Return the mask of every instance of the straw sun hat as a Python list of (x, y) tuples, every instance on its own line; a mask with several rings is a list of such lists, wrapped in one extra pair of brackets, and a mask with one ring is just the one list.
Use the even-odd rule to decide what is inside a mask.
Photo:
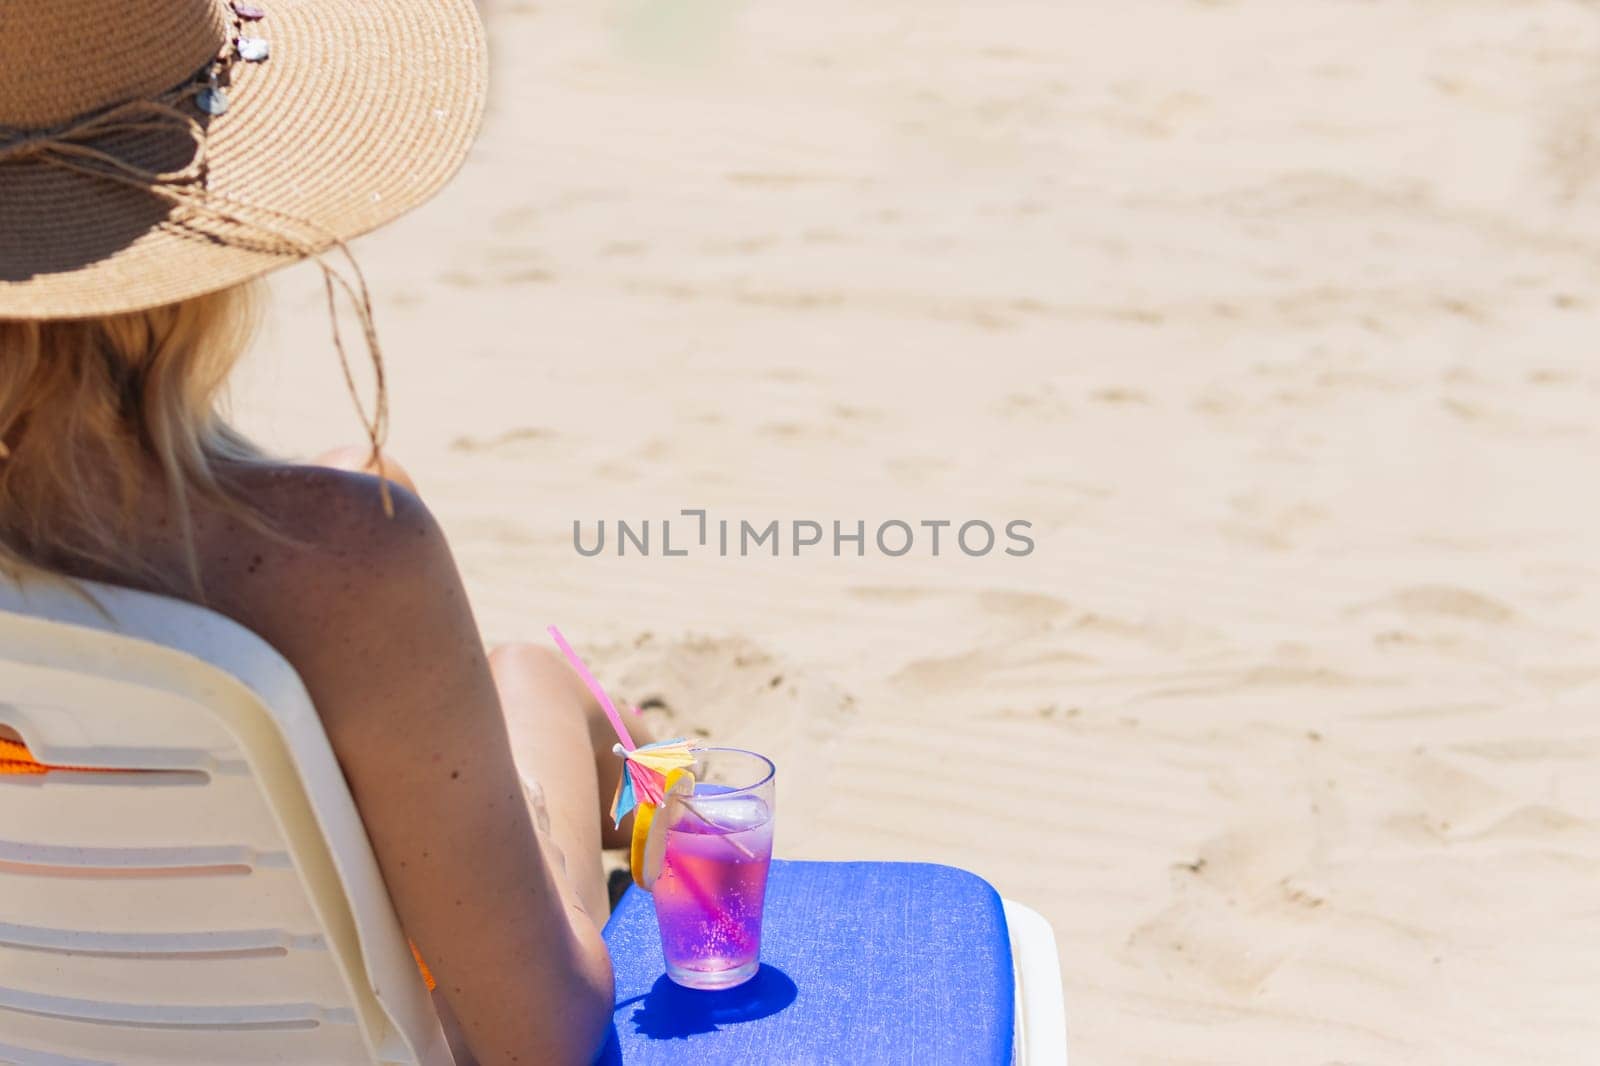
[[(469, 0), (0, 0), (0, 318), (77, 317), (137, 310), (228, 287), (296, 260), (319, 256), (409, 210), (437, 191), (461, 164), (480, 120), (486, 89), (486, 51), (481, 21)], [(329, 274), (359, 304), (367, 298), (357, 279)]]

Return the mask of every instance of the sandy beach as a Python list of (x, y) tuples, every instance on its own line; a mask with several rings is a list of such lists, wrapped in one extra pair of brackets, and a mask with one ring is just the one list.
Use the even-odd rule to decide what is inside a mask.
[[(537, 640), (558, 623), (614, 689), (679, 728), (768, 751), (780, 762), (780, 855), (923, 860), (968, 866), (1051, 919), (1060, 941), (1074, 1066), (1241, 1064), (1590, 1064), (1600, 1059), (1600, 510), (1593, 501), (1600, 438), (1600, 11), (1575, 2), (1338, 4), (1216, 0), (1098, 5), (623, 0), (565, 7), (507, 0), (488, 10), (497, 72), (487, 129), (460, 179), (430, 206), (356, 247), (377, 295), (394, 399), (392, 443), (451, 536), (487, 640)], [(316, 273), (302, 267), (275, 279), (276, 308), (237, 389), (240, 420), (270, 446), (302, 456), (360, 437), (327, 336)], [(689, 540), (688, 510), (783, 531), (782, 553), (692, 552), (581, 556), (572, 535), (620, 519)], [(874, 529), (898, 519), (920, 536), (906, 555), (790, 549), (794, 521)], [(1029, 555), (925, 550), (922, 521), (1031, 522)]]

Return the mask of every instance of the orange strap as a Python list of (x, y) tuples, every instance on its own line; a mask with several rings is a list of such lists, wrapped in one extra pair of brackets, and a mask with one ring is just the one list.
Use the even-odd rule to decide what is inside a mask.
[(437, 987), (437, 982), (418, 951), (414, 943), (409, 943), (410, 949), (428, 990), (432, 993)]
[(67, 771), (87, 773), (109, 773), (130, 772), (112, 769), (43, 764), (37, 761), (25, 745), (17, 741), (0, 738), (0, 776), (40, 775), (55, 771)]
[(36, 775), (48, 772), (48, 768), (37, 762), (26, 747), (18, 742), (0, 737), (0, 775)]

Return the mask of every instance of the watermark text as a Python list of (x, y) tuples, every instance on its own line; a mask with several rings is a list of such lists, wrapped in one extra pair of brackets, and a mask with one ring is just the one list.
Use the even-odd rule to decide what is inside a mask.
[(890, 557), (956, 555), (982, 557), (997, 553), (1015, 557), (1027, 557), (1036, 550), (1031, 521), (1018, 519), (1004, 521), (935, 519), (866, 521), (775, 519), (753, 522), (748, 519), (712, 518), (705, 509), (683, 509), (676, 518), (572, 521), (572, 540), (575, 551), (586, 558), (600, 555), (678, 557), (700, 554), (734, 557), (866, 556), (872, 554)]

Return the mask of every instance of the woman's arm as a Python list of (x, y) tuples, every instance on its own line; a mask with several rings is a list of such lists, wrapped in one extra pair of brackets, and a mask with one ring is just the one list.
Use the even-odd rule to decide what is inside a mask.
[(299, 633), (273, 642), (301, 669), (357, 802), (401, 921), (434, 974), (481, 1065), (589, 1063), (602, 1043), (612, 1008), (612, 974), (597, 915), (588, 914), (564, 874), (561, 857), (536, 831), (515, 766), (489, 665), (453, 560), (438, 526), (415, 496), (396, 490), (394, 519), (375, 513), (373, 490), (367, 481), (357, 507), (335, 507), (318, 539), (334, 548), (295, 556), (310, 570), (286, 581), (304, 597), (297, 606)]

